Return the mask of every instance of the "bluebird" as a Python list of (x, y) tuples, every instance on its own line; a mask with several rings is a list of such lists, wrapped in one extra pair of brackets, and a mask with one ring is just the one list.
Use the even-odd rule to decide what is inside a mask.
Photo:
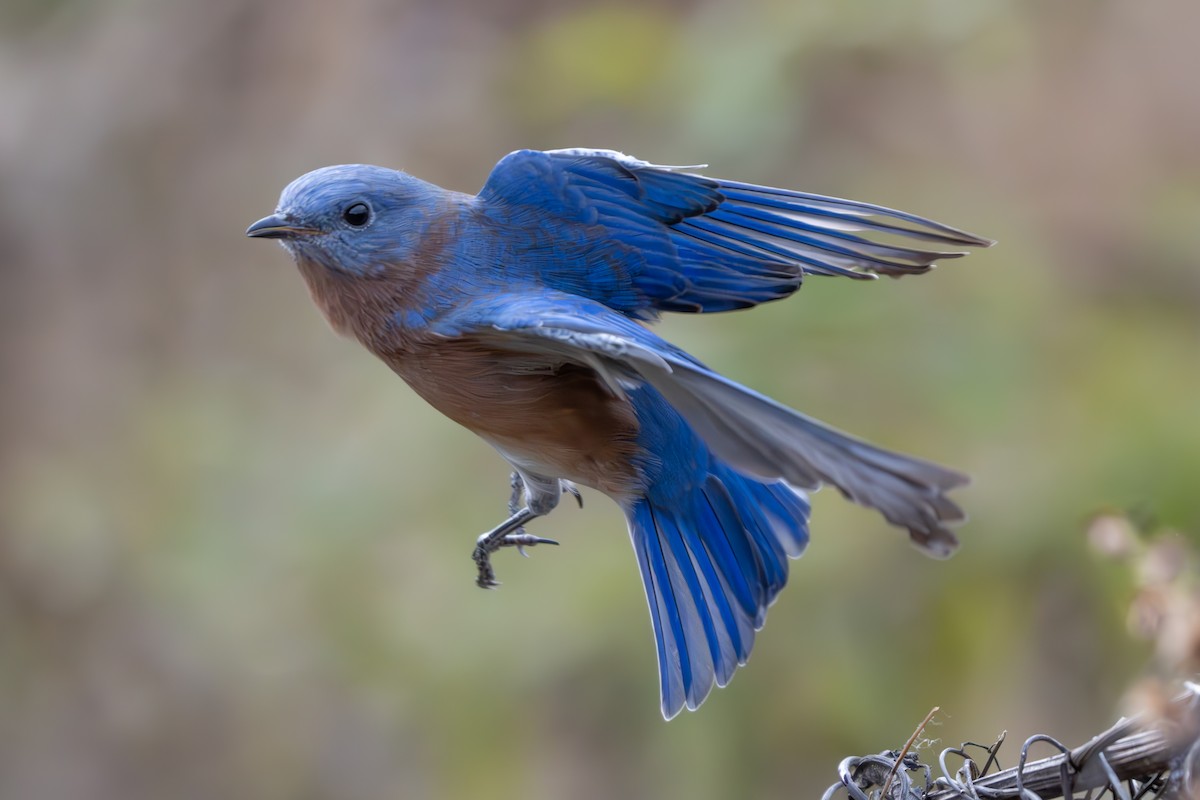
[(809, 492), (829, 483), (851, 501), (877, 510), (928, 555), (944, 559), (958, 546), (952, 529), (965, 515), (946, 493), (968, 481), (960, 472), (874, 446), (810, 418), (717, 373), (647, 327), (663, 312), (708, 313), (746, 308), (790, 296), (808, 275), (868, 278), (917, 274), (991, 241), (928, 219), (872, 204), (703, 176), (693, 167), (659, 166), (610, 150), (570, 149), (512, 152), (496, 165), (477, 196), (449, 191), (400, 171), (367, 165), (330, 166), (303, 175), (284, 189), (275, 213), (250, 225), (247, 236), (279, 240), (292, 255), (317, 305), (335, 331), (359, 340), (436, 409), (484, 439), (512, 466), (512, 492), (507, 519), (478, 538), (473, 555), (480, 587), (497, 585), (490, 557), (499, 549), (557, 543), (524, 530), (582, 484), (610, 496), (624, 512), (646, 593), (657, 651), (663, 716), (696, 708), (746, 662), (769, 607), (788, 579), (788, 559), (801, 556), (808, 538)]

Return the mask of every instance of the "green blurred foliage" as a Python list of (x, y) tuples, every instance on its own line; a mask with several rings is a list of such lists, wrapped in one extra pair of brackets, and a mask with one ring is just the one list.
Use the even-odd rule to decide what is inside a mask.
[[(1042, 732), (1078, 742), (1106, 725), (1149, 653), (1123, 630), (1130, 578), (1089, 558), (1081, 531), (1096, 510), (1121, 509), (1186, 531), (1200, 531), (1200, 246), (1200, 93), (1191, 62), (1200, 10), (1194, 3), (1016, 2), (459, 2), (21, 2), (0, 6), (0, 365), (5, 375), (0, 438), (0, 798), (814, 797), (844, 756), (898, 746), (933, 704), (944, 710), (930, 734), (946, 742)], [(660, 330), (732, 376), (842, 428), (970, 471), (962, 552), (948, 563), (926, 562), (876, 516), (823, 491), (815, 499), (813, 543), (770, 616), (751, 663), (700, 711), (665, 724), (658, 715), (652, 635), (619, 512), (596, 493), (536, 524), (564, 546), (498, 561), (502, 591), (475, 590), (468, 556), (474, 535), (496, 523), (508, 491), (505, 467), (485, 446), (434, 413), (365, 353), (328, 333), (283, 253), (241, 237), (292, 177), (327, 162), (382, 162), (463, 191), (478, 186), (498, 156), (518, 147), (608, 146), (662, 163), (711, 163), (710, 173), (895, 205), (1000, 239), (1000, 246), (920, 278), (867, 284), (814, 279), (794, 299), (745, 314), (666, 320)]]

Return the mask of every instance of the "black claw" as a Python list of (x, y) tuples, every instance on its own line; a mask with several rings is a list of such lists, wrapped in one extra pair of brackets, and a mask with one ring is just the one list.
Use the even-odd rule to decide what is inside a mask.
[(521, 530), (509, 535), (509, 544), (515, 545), (521, 556), (528, 558), (529, 556), (524, 547), (540, 544), (560, 545), (557, 541), (528, 534)]

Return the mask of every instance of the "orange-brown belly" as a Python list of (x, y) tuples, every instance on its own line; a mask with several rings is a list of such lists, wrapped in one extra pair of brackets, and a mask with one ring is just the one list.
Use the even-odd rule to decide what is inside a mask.
[(552, 478), (565, 478), (620, 497), (638, 489), (635, 462), (638, 422), (627, 400), (608, 389), (592, 369), (578, 364), (555, 362), (527, 354), (505, 352), (480, 346), (474, 339), (443, 340), (422, 349), (384, 358), (416, 392), (442, 413), (481, 436), (521, 469)]

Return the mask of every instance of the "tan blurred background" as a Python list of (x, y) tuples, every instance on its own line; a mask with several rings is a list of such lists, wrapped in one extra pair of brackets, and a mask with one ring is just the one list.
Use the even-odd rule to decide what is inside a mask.
[[(1194, 1), (652, 2), (322, 2), (6, 0), (0, 7), (0, 447), (0, 798), (786, 798), (818, 796), (842, 757), (898, 746), (935, 703), (943, 743), (1045, 732), (1076, 743), (1105, 726), (1150, 653), (1124, 633), (1130, 577), (1090, 556), (1081, 531), (1097, 510), (1127, 510), (1144, 523), (1200, 531), (1200, 106)], [(425, 407), (379, 363), (326, 329), (283, 251), (242, 237), (295, 175), (327, 163), (363, 161), (399, 167), (454, 189), (475, 190), (497, 158), (517, 147), (610, 146), (659, 163), (711, 163), (710, 174), (890, 204), (1000, 239), (1000, 246), (920, 278), (866, 284), (815, 278), (792, 300), (746, 314), (667, 320), (662, 332), (732, 376), (842, 428), (970, 471), (962, 553), (945, 564), (925, 560), (879, 519), (827, 492), (816, 497), (812, 545), (771, 614), (750, 665), (700, 710), (666, 725), (659, 716), (652, 638), (634, 560), (617, 509), (593, 492), (583, 512), (565, 506), (535, 527), (564, 546), (496, 560), (503, 590), (485, 593), (472, 586), (471, 541), (503, 513), (508, 472), (484, 445)]]

